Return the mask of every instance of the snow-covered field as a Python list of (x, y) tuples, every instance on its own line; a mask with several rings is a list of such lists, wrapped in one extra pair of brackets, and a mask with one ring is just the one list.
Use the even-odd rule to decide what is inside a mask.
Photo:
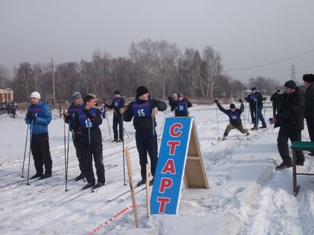
[[(281, 160), (277, 150), (276, 139), (278, 130), (269, 125), (265, 130), (251, 131), (248, 138), (235, 130), (231, 131), (228, 140), (219, 142), (216, 137), (221, 137), (228, 122), (228, 117), (213, 106), (195, 106), (190, 109), (190, 114), (195, 120), (210, 189), (185, 189), (183, 186), (178, 215), (153, 215), (147, 218), (145, 190), (136, 190), (136, 197), (140, 228), (135, 228), (130, 192), (126, 192), (129, 187), (124, 184), (122, 143), (111, 144), (107, 120), (102, 123), (106, 185), (93, 193), (89, 190), (83, 191), (79, 190), (87, 183), (81, 181), (76, 183), (73, 179), (80, 173), (72, 142), (70, 143), (68, 191), (65, 190), (64, 124), (56, 112), (49, 128), (51, 155), (53, 159), (53, 177), (43, 180), (30, 180), (30, 185), (26, 184), (28, 160), (28, 145), (25, 156), (24, 178), (21, 178), (27, 127), (23, 119), (25, 115), (18, 112), (18, 119), (13, 119), (6, 115), (0, 116), (0, 175), (1, 181), (0, 234), (89, 234), (158, 234), (162, 235), (209, 234), (314, 234), (314, 178), (307, 176), (298, 176), (298, 182), (301, 187), (298, 196), (294, 197), (292, 191), (292, 168), (277, 173), (274, 169)], [(125, 136), (125, 146), (129, 147), (131, 157), (134, 183), (141, 179), (132, 123), (123, 123), (129, 137)], [(313, 172), (314, 159), (305, 154), (306, 160), (304, 167), (298, 167), (298, 171)], [(172, 116), (169, 110), (167, 114), (160, 112), (157, 119), (157, 134), (160, 135), (164, 116)], [(247, 108), (242, 117), (247, 128), (252, 127), (248, 119), (249, 114)], [(272, 110), (268, 107), (265, 117), (266, 121), (271, 116)], [(307, 128), (302, 132), (303, 140), (308, 140)], [(31, 157), (30, 175), (34, 175), (33, 161)], [(112, 123), (112, 113), (109, 113), (110, 130)]]

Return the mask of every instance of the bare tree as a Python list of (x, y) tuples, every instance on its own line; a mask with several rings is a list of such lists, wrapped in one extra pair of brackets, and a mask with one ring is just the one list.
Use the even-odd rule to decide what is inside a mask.
[(221, 74), (223, 68), (221, 62), (221, 58), (218, 52), (215, 52), (210, 46), (206, 46), (206, 47), (203, 52), (203, 61), (202, 73), (204, 88), (206, 89), (205, 93), (206, 97), (208, 97), (213, 98), (213, 91), (219, 87), (219, 78)]
[(1, 65), (0, 66), (0, 88), (5, 88), (9, 86), (7, 86), (9, 79), (9, 69)]
[(33, 70), (31, 66), (28, 62), (25, 62), (20, 64), (20, 66), (16, 69), (15, 74), (15, 80), (14, 78), (13, 88), (15, 92), (15, 96), (17, 100), (28, 100), (29, 98), (30, 93), (35, 90), (34, 70)]

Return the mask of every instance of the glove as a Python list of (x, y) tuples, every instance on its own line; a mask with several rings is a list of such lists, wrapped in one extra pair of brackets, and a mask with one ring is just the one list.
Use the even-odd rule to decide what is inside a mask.
[(65, 116), (65, 120), (68, 122), (73, 120), (73, 116), (69, 114)]
[(84, 111), (87, 117), (91, 120), (93, 119), (93, 117), (91, 113), (90, 114), (90, 110), (85, 110), (84, 108)]
[(263, 100), (266, 100), (267, 98), (268, 97), (264, 97)]
[(218, 104), (218, 100), (216, 99), (213, 101), (217, 104)]
[(243, 101), (240, 97), (239, 102), (242, 103), (243, 103)]
[(31, 112), (28, 112), (27, 115), (28, 120), (29, 119), (36, 120), (37, 118), (35, 114)]

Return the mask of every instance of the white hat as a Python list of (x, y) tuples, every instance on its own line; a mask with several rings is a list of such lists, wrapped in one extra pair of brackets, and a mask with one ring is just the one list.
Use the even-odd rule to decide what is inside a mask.
[(34, 98), (41, 99), (41, 96), (39, 92), (35, 91), (31, 93), (30, 98)]

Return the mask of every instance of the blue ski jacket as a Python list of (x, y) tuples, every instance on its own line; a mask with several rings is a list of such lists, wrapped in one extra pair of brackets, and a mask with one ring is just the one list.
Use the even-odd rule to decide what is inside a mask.
[(33, 121), (31, 133), (34, 134), (47, 133), (48, 131), (48, 125), (51, 121), (52, 117), (51, 110), (48, 104), (46, 104), (41, 101), (36, 105), (29, 105), (27, 112), (30, 112), (35, 113), (36, 117), (37, 117), (36, 120), (28, 119), (26, 115), (25, 120), (26, 124), (31, 124)]

